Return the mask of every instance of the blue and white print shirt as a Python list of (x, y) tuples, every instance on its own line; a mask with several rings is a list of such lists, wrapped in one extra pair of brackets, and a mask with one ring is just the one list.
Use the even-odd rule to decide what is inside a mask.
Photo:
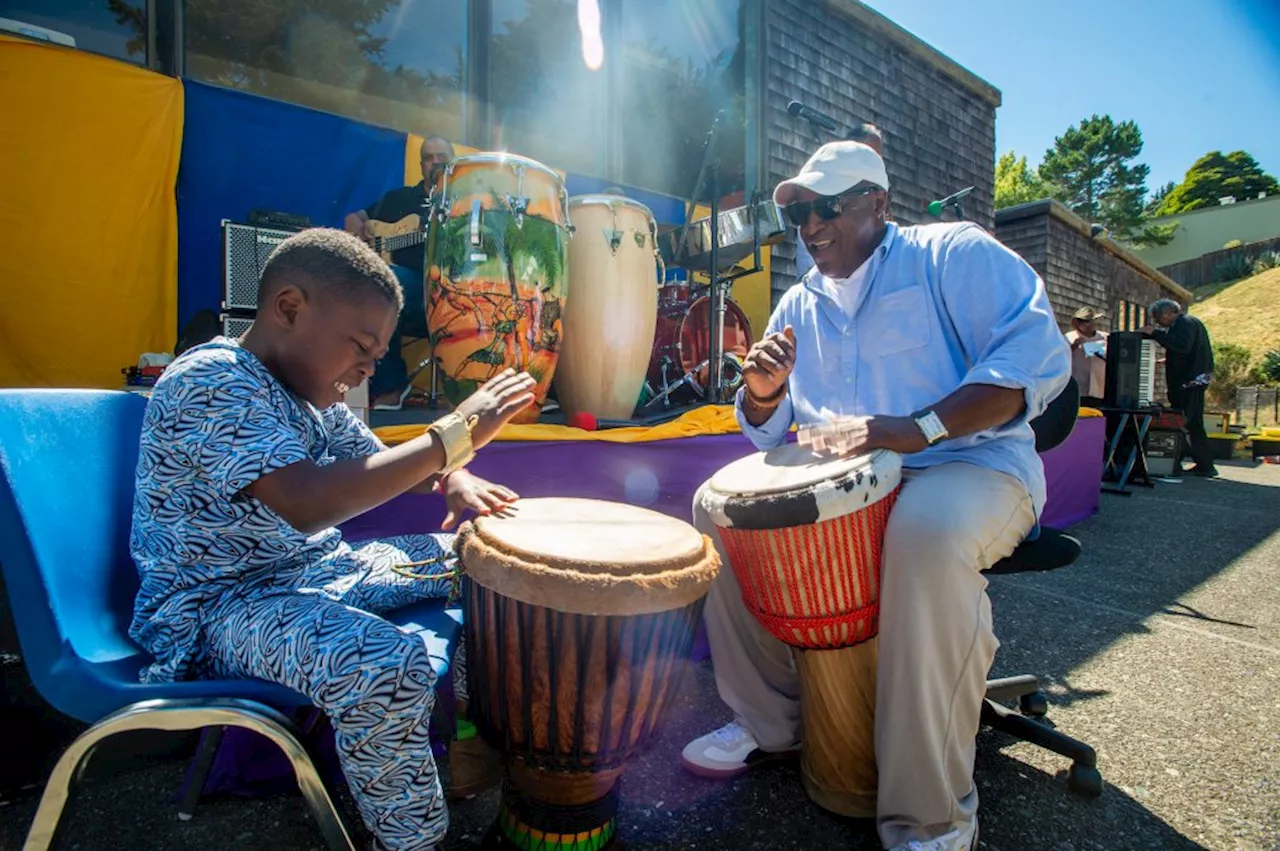
[(228, 590), (250, 584), (271, 583), (308, 564), (334, 556), (346, 547), (336, 527), (308, 535), (295, 529), (262, 502), (243, 492), (250, 483), (271, 472), (307, 459), (319, 464), (374, 454), (384, 446), (344, 403), (321, 411), (288, 391), (256, 357), (229, 339), (219, 338), (185, 352), (167, 368), (155, 385), (144, 419), (137, 473), (130, 548), (142, 578), (130, 633), (157, 661), (142, 674), (147, 682), (186, 678), (198, 654), (200, 616)]

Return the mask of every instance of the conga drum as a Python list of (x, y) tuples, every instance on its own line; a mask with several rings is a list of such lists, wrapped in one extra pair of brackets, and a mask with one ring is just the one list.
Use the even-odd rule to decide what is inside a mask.
[(770, 451), (747, 456), (717, 471), (702, 492), (702, 505), (716, 525), (748, 611), (775, 637), (793, 647), (799, 675), (803, 737), (801, 763), (803, 783), (810, 799), (825, 809), (850, 817), (870, 817), (876, 814), (877, 780), (874, 739), (880, 565), (884, 532), (901, 484), (901, 456), (882, 450), (855, 457), (823, 457), (798, 444), (788, 444)]
[(678, 675), (685, 669), (708, 587), (720, 568), (712, 541), (685, 522), (645, 509), (596, 499), (523, 499), (504, 514), (479, 517), (461, 529), (456, 544), (462, 566), (470, 714), (484, 740), (502, 754), (506, 768), (502, 807), (494, 832), (509, 847), (547, 849), (603, 849), (613, 847), (617, 801), (615, 783), (628, 759), (649, 742), (676, 690)]
[[(710, 340), (712, 332), (711, 300), (707, 295), (693, 301), (688, 307), (678, 311), (663, 311), (657, 316), (654, 343), (649, 368), (649, 381), (655, 389), (662, 389), (663, 359), (667, 359), (666, 379), (668, 384), (676, 383), (689, 373), (693, 373), (695, 387), (701, 391), (709, 385)], [(741, 365), (754, 341), (750, 322), (746, 315), (732, 299), (726, 297), (722, 352), (726, 362), (723, 372), (732, 390), (740, 379)]]
[(455, 407), (488, 380), (508, 367), (528, 372), (536, 379), (535, 401), (512, 421), (535, 422), (551, 385), (561, 345), (563, 308), (567, 292), (567, 243), (570, 233), (566, 191), (562, 179), (552, 170), (532, 160), (508, 154), (484, 153), (457, 157), (445, 168), (440, 211), (433, 219), (427, 245), (428, 285), (427, 324), (443, 396)]
[(554, 383), (560, 404), (567, 414), (586, 412), (600, 418), (627, 419), (633, 414), (651, 355), (657, 312), (660, 256), (656, 245), (656, 222), (648, 207), (620, 195), (589, 195), (570, 198), (569, 209), (576, 233), (568, 248), (570, 297), (563, 310), (564, 336)]

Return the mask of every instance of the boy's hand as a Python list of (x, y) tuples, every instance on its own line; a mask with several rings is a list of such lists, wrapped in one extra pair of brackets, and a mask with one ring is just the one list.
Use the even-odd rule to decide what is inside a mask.
[(457, 407), (457, 413), (466, 420), (475, 415), (479, 419), (471, 433), (474, 447), (478, 449), (491, 441), (505, 424), (516, 414), (534, 401), (535, 380), (526, 372), (517, 374), (511, 369), (507, 369), (487, 382)]
[(485, 515), (508, 506), (518, 499), (518, 495), (506, 487), (492, 483), (471, 474), (464, 470), (458, 470), (447, 477), (444, 488), (447, 513), (441, 525), (442, 530), (449, 530), (459, 522), (467, 511), (473, 511), (479, 515)]

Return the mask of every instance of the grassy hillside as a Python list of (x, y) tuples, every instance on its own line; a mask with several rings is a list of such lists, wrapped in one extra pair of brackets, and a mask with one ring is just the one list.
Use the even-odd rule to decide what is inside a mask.
[(1203, 321), (1215, 343), (1235, 343), (1248, 349), (1252, 353), (1255, 364), (1269, 350), (1280, 349), (1280, 268), (1274, 268), (1227, 285), (1215, 284), (1195, 290), (1197, 299), (1189, 311)]

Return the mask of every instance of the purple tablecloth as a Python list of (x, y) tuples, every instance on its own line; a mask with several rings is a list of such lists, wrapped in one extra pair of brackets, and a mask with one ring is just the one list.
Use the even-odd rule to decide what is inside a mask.
[[(482, 450), (468, 468), (477, 475), (510, 487), (524, 497), (584, 497), (623, 502), (647, 507), (686, 521), (691, 519), (693, 497), (698, 487), (719, 468), (755, 450), (744, 436), (737, 434), (634, 443), (616, 443), (597, 441), (506, 442), (492, 444)], [(1080, 419), (1069, 439), (1043, 456), (1048, 484), (1048, 500), (1041, 523), (1060, 528), (1082, 521), (1096, 511), (1099, 503), (1105, 420), (1101, 418)], [(360, 540), (391, 535), (437, 530), (444, 515), (443, 501), (436, 496), (404, 495), (342, 526), (347, 540)]]
[[(741, 434), (638, 443), (582, 442), (515, 442), (491, 444), (468, 467), (479, 476), (509, 486), (522, 496), (590, 497), (645, 506), (683, 520), (690, 520), (693, 496), (700, 484), (724, 465), (755, 450)], [(1043, 456), (1048, 486), (1048, 500), (1042, 518), (1043, 525), (1061, 528), (1080, 522), (1098, 511), (1105, 433), (1104, 418), (1079, 419), (1070, 438)], [(229, 728), (204, 791), (249, 795), (266, 794), (293, 786), (289, 765), (270, 743), (253, 734)], [(437, 530), (444, 516), (443, 501), (438, 496), (405, 495), (341, 526), (346, 538), (352, 541)], [(340, 776), (333, 753), (331, 736), (324, 730), (315, 745), (330, 776)], [(710, 655), (701, 630), (691, 651), (698, 661)], [(311, 719), (323, 723), (317, 712)]]

